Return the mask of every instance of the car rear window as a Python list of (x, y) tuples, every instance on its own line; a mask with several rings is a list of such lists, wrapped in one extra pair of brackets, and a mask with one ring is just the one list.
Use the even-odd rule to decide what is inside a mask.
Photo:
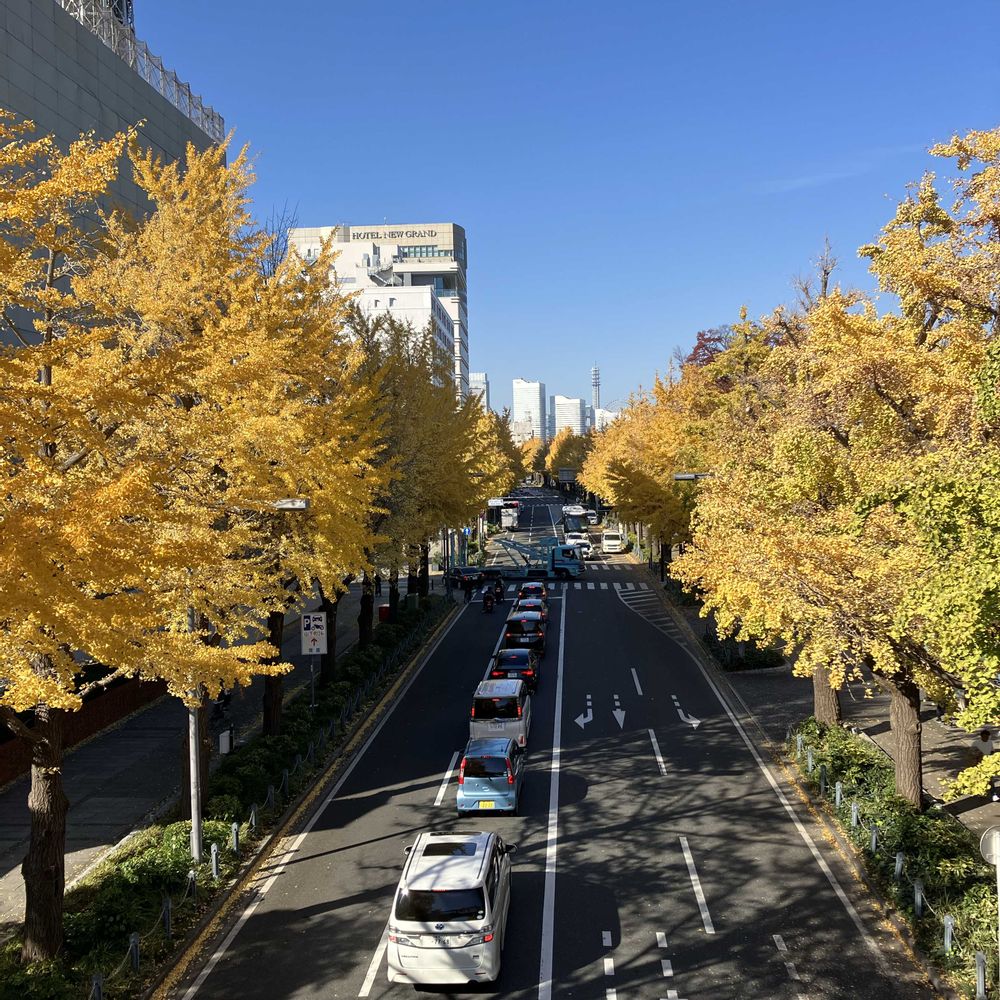
[(603, 537), (609, 541), (621, 541), (621, 535), (617, 533), (606, 532)]
[(396, 908), (396, 916), (397, 920), (424, 922), (477, 919), (485, 919), (485, 904), (483, 890), (479, 888), (435, 891), (402, 889), (398, 894)]
[(501, 757), (475, 757), (466, 759), (464, 776), (481, 778), (502, 776), (506, 775), (506, 759)]
[(526, 635), (538, 632), (539, 628), (539, 623), (535, 621), (530, 621), (512, 620), (507, 623), (507, 631), (515, 635), (522, 634)]
[(516, 697), (499, 697), (497, 698), (475, 698), (473, 708), (475, 719), (514, 719), (518, 717), (517, 708), (518, 703)]

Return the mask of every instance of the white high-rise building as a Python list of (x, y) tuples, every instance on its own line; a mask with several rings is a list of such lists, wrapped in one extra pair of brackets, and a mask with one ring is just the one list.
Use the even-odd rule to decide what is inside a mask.
[[(289, 243), (307, 263), (318, 255), (321, 241), (332, 238), (339, 254), (333, 269), (335, 281), (343, 292), (362, 291), (362, 298), (379, 302), (379, 309), (392, 312), (391, 299), (398, 310), (406, 295), (408, 315), (415, 328), (421, 329), (434, 320), (434, 302), (444, 309), (452, 329), (448, 352), (451, 359), (457, 397), (464, 400), (469, 390), (469, 345), (467, 299), (467, 246), (464, 228), (452, 223), (294, 228), (289, 231)], [(416, 293), (408, 289), (423, 289), (424, 305), (416, 310)]]
[(469, 374), (469, 394), (472, 396), (479, 396), (482, 401), (484, 409), (488, 411), (490, 408), (490, 390), (488, 376), (486, 372), (473, 372)]
[(568, 427), (574, 435), (584, 435), (587, 430), (587, 405), (584, 399), (567, 397), (560, 395), (553, 395), (551, 399), (551, 425), (553, 435), (558, 434), (561, 429)]
[(522, 443), (535, 437), (547, 440), (546, 404), (544, 383), (515, 378), (512, 383), (513, 393), (512, 434), (516, 443)]
[(619, 416), (618, 412), (598, 407), (593, 410), (593, 429), (597, 431), (602, 431), (615, 420)]

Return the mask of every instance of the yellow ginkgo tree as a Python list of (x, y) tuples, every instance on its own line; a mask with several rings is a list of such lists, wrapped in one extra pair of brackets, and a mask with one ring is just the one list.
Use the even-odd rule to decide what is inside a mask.
[[(0, 307), (5, 325), (18, 331), (18, 346), (0, 354), (0, 417), (7, 486), (2, 508), (0, 615), (0, 719), (32, 747), (31, 838), (23, 870), (26, 894), (23, 957), (52, 958), (60, 948), (66, 801), (61, 779), (62, 717), (82, 704), (81, 657), (106, 665), (104, 684), (118, 675), (160, 679), (189, 706), (262, 673), (282, 673), (273, 645), (250, 639), (261, 618), (285, 602), (284, 580), (290, 572), (306, 579), (354, 566), (367, 543), (367, 521), (344, 498), (365, 506), (379, 482), (373, 463), (378, 447), (368, 395), (345, 391), (357, 359), (339, 333), (331, 292), (290, 273), (268, 285), (259, 273), (265, 238), (247, 227), (247, 191), (251, 178), (245, 152), (226, 167), (224, 149), (189, 153), (183, 166), (161, 166), (120, 136), (105, 144), (83, 139), (63, 154), (47, 141), (33, 141), (7, 117), (0, 125), (0, 176), (6, 196), (0, 212)], [(107, 190), (124, 152), (152, 208), (147, 220), (127, 220), (107, 209)], [(275, 500), (309, 494), (319, 530), (294, 534), (276, 522)], [(216, 631), (222, 642), (204, 642), (206, 627)]]

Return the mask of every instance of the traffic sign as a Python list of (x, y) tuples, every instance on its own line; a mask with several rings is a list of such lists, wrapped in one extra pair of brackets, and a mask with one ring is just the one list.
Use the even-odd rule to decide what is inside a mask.
[(327, 653), (327, 639), (326, 612), (304, 612), (301, 616), (301, 650), (303, 654), (321, 655)]
[(469, 536), (471, 532), (471, 528), (467, 526), (465, 526), (462, 530), (463, 534), (467, 537)]

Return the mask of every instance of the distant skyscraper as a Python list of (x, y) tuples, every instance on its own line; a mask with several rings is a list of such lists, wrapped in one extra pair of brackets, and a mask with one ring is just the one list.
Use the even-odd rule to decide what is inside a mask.
[(592, 389), (592, 394), (591, 407), (594, 412), (600, 408), (600, 372), (596, 362), (591, 371)]
[(470, 372), (469, 377), (469, 392), (470, 396), (479, 396), (482, 400), (484, 408), (488, 411), (490, 408), (490, 390), (488, 376), (486, 372)]
[(553, 395), (552, 400), (552, 426), (553, 434), (557, 434), (564, 428), (568, 427), (573, 434), (580, 435), (586, 434), (587, 424), (587, 405), (585, 399)]
[(512, 382), (513, 392), (512, 431), (516, 443), (521, 443), (535, 437), (547, 440), (546, 405), (544, 383), (516, 378)]

